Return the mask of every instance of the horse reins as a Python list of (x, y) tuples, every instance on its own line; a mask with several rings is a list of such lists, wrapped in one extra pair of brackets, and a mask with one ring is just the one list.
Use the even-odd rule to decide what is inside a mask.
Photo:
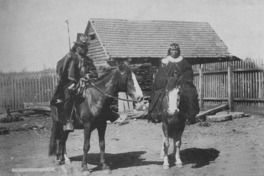
[(137, 102), (139, 101), (130, 100), (116, 97), (106, 93), (101, 90), (97, 87), (90, 81), (89, 82), (90, 86), (91, 85), (98, 91), (104, 95), (108, 97), (113, 98), (117, 100), (120, 100), (132, 102)]

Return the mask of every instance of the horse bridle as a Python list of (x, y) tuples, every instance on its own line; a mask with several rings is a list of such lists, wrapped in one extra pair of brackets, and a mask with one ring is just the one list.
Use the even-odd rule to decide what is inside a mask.
[[(176, 85), (175, 89), (176, 88), (180, 89), (179, 90), (178, 94), (179, 98), (177, 99), (180, 99), (180, 96), (182, 92), (182, 89), (180, 85)], [(168, 92), (167, 89), (165, 95), (168, 100)], [(178, 103), (179, 103), (179, 102), (178, 101)], [(178, 105), (177, 104), (177, 106), (178, 106)]]
[(104, 92), (100, 89), (98, 87), (97, 88), (95, 84), (90, 81), (89, 80), (89, 84), (86, 85), (91, 85), (93, 87), (99, 92), (104, 95), (108, 97), (113, 98), (116, 100), (121, 100), (131, 102), (137, 102), (139, 101), (125, 99), (114, 96), (111, 95)]

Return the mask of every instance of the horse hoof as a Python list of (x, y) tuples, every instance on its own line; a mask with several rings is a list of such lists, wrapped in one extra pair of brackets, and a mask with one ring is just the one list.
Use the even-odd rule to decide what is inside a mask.
[(71, 161), (69, 160), (65, 160), (65, 164), (71, 165), (69, 164), (71, 164)]
[(55, 164), (58, 165), (62, 165), (66, 163), (60, 160), (55, 160)]
[(111, 174), (111, 171), (108, 165), (104, 164), (103, 163), (102, 169), (105, 174)]
[(92, 174), (91, 173), (90, 171), (82, 171), (82, 175), (84, 176), (88, 176)]
[(178, 168), (183, 168), (183, 164), (181, 163), (175, 163)]
[(54, 161), (56, 165), (61, 165), (60, 162), (60, 160), (56, 160)]
[(111, 174), (113, 172), (109, 169), (103, 171), (105, 175), (106, 174)]
[(163, 165), (163, 169), (168, 170), (169, 169), (169, 165)]
[(68, 173), (68, 169), (65, 165), (61, 165), (61, 167), (60, 167), (63, 173), (67, 175)]

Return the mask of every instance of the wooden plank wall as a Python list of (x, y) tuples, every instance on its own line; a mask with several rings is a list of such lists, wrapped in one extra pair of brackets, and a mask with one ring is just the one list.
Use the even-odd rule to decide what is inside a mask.
[(57, 84), (57, 77), (55, 71), (50, 71), (46, 72), (32, 72), (10, 73), (0, 73), (0, 112), (5, 112), (6, 108), (13, 109), (23, 109), (23, 102), (49, 102), (53, 94), (55, 87)]
[[(263, 73), (264, 63), (262, 59), (257, 62), (236, 60), (231, 62), (233, 74), (233, 88), (234, 106), (241, 105), (260, 105), (264, 106), (264, 71)], [(228, 100), (228, 76), (227, 78), (228, 62), (218, 62), (214, 63), (203, 64), (203, 97), (203, 101), (207, 104), (217, 104), (226, 103)], [(194, 82), (197, 88), (199, 88), (199, 69), (200, 65), (193, 65), (194, 75)]]
[(102, 68), (109, 64), (106, 63), (107, 59), (108, 61), (108, 55), (107, 55), (103, 45), (102, 44), (99, 35), (98, 36), (95, 30), (94, 31), (94, 27), (89, 21), (89, 25), (90, 27), (86, 29), (85, 33), (89, 35), (90, 36), (89, 41), (89, 49), (87, 55), (92, 59), (93, 59), (95, 65), (97, 65), (98, 71), (97, 69), (99, 76), (102, 71)]

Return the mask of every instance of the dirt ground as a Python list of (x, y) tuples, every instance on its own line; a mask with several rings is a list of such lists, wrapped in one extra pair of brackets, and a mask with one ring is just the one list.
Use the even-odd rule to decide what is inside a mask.
[[(110, 166), (113, 176), (171, 176), (171, 175), (184, 176), (264, 176), (264, 118), (260, 116), (252, 116), (236, 119), (231, 121), (210, 123), (209, 126), (202, 126), (198, 124), (191, 125), (187, 125), (182, 138), (181, 157), (185, 167), (177, 168), (171, 161), (171, 167), (168, 171), (162, 168), (162, 161), (159, 156), (161, 148), (161, 128), (160, 124), (149, 123), (145, 120), (135, 120), (129, 119), (126, 124), (121, 125), (115, 124), (108, 124), (106, 135), (106, 159)], [(56, 166), (52, 158), (48, 157), (48, 148), (51, 125), (51, 118), (42, 116), (33, 116), (28, 117), (24, 117), (24, 121), (9, 123), (2, 123), (1, 126), (5, 126), (10, 128), (10, 134), (0, 135), (0, 176), (18, 175), (29, 176), (37, 175), (42, 176), (73, 175), (81, 175), (81, 163), (83, 143), (83, 130), (77, 130), (70, 134), (67, 144), (67, 151), (71, 161), (71, 165)], [(92, 133), (91, 148), (88, 156), (89, 164), (93, 176), (109, 175), (99, 170), (97, 166), (99, 163), (99, 145), (96, 131)], [(49, 167), (56, 169), (52, 172), (35, 172), (15, 173), (11, 172), (12, 168), (47, 168)], [(34, 128), (25, 128), (34, 126)]]

